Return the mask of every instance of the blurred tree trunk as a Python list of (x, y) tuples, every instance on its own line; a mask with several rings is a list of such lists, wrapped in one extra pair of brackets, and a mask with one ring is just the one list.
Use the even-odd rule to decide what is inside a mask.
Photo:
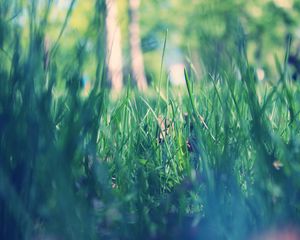
[(140, 33), (139, 20), (139, 12), (140, 0), (129, 0), (129, 40), (130, 44), (131, 60), (131, 70), (133, 77), (137, 83), (138, 89), (143, 91), (147, 89), (147, 83), (145, 75), (143, 57), (141, 47)]
[(118, 20), (117, 0), (106, 0), (106, 7), (107, 11), (106, 22), (106, 29), (107, 37), (106, 42), (107, 48), (107, 53), (106, 58), (108, 70), (108, 75), (111, 81), (113, 90), (117, 91), (121, 91), (123, 84), (123, 75), (122, 71), (123, 65), (122, 57), (121, 38), (121, 33), (120, 29), (117, 18)]

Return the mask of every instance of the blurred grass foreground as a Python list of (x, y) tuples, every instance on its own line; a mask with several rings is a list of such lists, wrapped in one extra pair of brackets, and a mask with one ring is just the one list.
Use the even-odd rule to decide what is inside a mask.
[(174, 0), (159, 1), (153, 0), (0, 0), (0, 240), (27, 239), (44, 240), (75, 239), (250, 239), (292, 240), (300, 239), (300, 59), (300, 0), (269, 0), (251, 1), (229, 0), (200, 0), (196, 1)]

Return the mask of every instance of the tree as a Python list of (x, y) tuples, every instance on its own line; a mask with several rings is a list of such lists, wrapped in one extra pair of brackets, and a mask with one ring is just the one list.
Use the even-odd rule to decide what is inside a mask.
[(140, 33), (139, 18), (139, 12), (140, 0), (129, 0), (129, 39), (131, 58), (131, 69), (133, 77), (137, 83), (138, 89), (143, 91), (147, 89), (148, 86), (147, 81), (145, 75), (144, 65), (142, 52), (141, 47)]
[(121, 38), (121, 34), (120, 29), (117, 18), (118, 18), (117, 4), (117, 0), (106, 0), (107, 12), (106, 22), (107, 44), (107, 55), (106, 59), (108, 70), (108, 74), (112, 84), (113, 89), (118, 92), (122, 90), (123, 84), (123, 75), (122, 71), (123, 65), (122, 57)]

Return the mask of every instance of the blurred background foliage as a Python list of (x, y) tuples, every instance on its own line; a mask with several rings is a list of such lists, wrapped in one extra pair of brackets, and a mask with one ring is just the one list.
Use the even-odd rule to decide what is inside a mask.
[(218, 56), (222, 56), (222, 51), (226, 51), (230, 54), (237, 49), (237, 45), (243, 40), (247, 50), (249, 62), (257, 68), (262, 68), (268, 73), (266, 77), (272, 78), (275, 67), (274, 55), (278, 55), (279, 58), (283, 58), (288, 34), (293, 36), (292, 52), (295, 52), (299, 46), (299, 7), (300, 1), (284, 0), (246, 1), (232, 0), (220, 1), (216, 0), (210, 1), (191, 1), (189, 2), (177, 0), (170, 1), (144, 1), (141, 9), (142, 13), (142, 18), (141, 23), (145, 37), (156, 37), (156, 39), (162, 39), (164, 29), (168, 28), (170, 33), (168, 44), (179, 48), (183, 55), (187, 55), (187, 48), (194, 54), (193, 58), (203, 63), (208, 67), (215, 65), (214, 61)]
[[(224, 51), (229, 55), (234, 51), (240, 51), (237, 46), (245, 44), (249, 63), (258, 69), (263, 70), (265, 79), (273, 79), (275, 70), (275, 54), (279, 59), (283, 58), (288, 35), (292, 35), (292, 42), (291, 53), (299, 52), (300, 37), (299, 28), (300, 2), (296, 0), (275, 0), (253, 1), (230, 0), (222, 1), (217, 0), (209, 1), (202, 0), (186, 2), (182, 0), (170, 0), (162, 1), (150, 0), (141, 2), (140, 13), (140, 20), (141, 36), (147, 75), (149, 81), (159, 78), (160, 66), (163, 44), (166, 30), (170, 31), (167, 41), (166, 60), (167, 68), (169, 63), (174, 61), (186, 63), (192, 61), (200, 73), (211, 72), (222, 60)], [(60, 43), (60, 49), (59, 53), (63, 59), (72, 59), (68, 55), (75, 45), (86, 42), (87, 59), (92, 54), (94, 47), (89, 38), (95, 34), (96, 29), (90, 26), (93, 20), (94, 1), (75, 1), (72, 13), (63, 35), (63, 39)], [(65, 0), (56, 0), (49, 13), (49, 23), (46, 30), (50, 45), (54, 42), (59, 34), (71, 1)], [(122, 46), (125, 73), (130, 73), (130, 62), (128, 24), (128, 1), (117, 1), (118, 7), (118, 22), (121, 28)], [(28, 13), (25, 9), (31, 6), (24, 1), (19, 1), (11, 10), (11, 14), (16, 14), (15, 20), (21, 26), (27, 26), (22, 28), (24, 36), (28, 35)], [(39, 1), (36, 19), (41, 18), (45, 11), (46, 1)], [(92, 61), (86, 60), (85, 70), (89, 76), (96, 66)], [(25, 36), (24, 40), (29, 39)], [(218, 56), (222, 56), (220, 60)]]

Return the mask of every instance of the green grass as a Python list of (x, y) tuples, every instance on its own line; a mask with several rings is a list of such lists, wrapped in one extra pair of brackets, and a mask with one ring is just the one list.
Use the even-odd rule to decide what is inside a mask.
[[(245, 58), (236, 56), (237, 65), (215, 76), (207, 76), (195, 83), (192, 75), (185, 71), (186, 87), (180, 90), (160, 86), (159, 93), (142, 95), (129, 86), (117, 100), (112, 100), (105, 85), (106, 81), (102, 54), (96, 54), (95, 59), (97, 65), (94, 86), (88, 97), (83, 97), (80, 85), (85, 58), (85, 45), (80, 45), (74, 51), (72, 64), (65, 63), (52, 53), (48, 69), (43, 66), (43, 40), (46, 29), (34, 25), (29, 43), (22, 43), (21, 31), (5, 16), (5, 4), (1, 2), (0, 75), (0, 233), (1, 239), (42, 239), (50, 236), (60, 239), (245, 239), (262, 230), (274, 227), (294, 225), (298, 226), (300, 218), (299, 206), (300, 188), (299, 178), (300, 170), (299, 104), (300, 92), (299, 82), (290, 81), (286, 59), (281, 63), (277, 60), (278, 78), (271, 82), (257, 82), (255, 73)], [(98, 44), (103, 40), (101, 32), (92, 39)], [(236, 67), (240, 70), (241, 79), (235, 74)], [(161, 97), (160, 91), (166, 91), (165, 97)], [(53, 50), (58, 51), (59, 41)], [(103, 22), (95, 22), (99, 28)]]

